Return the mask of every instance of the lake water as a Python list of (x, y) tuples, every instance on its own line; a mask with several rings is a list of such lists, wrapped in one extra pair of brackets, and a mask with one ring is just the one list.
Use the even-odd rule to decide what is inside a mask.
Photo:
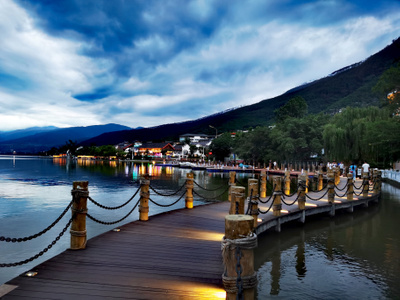
[[(340, 214), (333, 218), (325, 217), (309, 218), (303, 226), (297, 223), (283, 225), (281, 233), (269, 232), (259, 237), (259, 246), (255, 252), (255, 264), (258, 270), (258, 299), (400, 299), (400, 289), (398, 285), (400, 274), (400, 190), (384, 183), (381, 202), (368, 208), (358, 208), (352, 213)], [(62, 160), (4, 157), (0, 156), (0, 236), (13, 237), (24, 237), (38, 232), (45, 228), (57, 218), (72, 199), (71, 192), (73, 181), (88, 180), (90, 196), (97, 201), (108, 206), (120, 205), (129, 199), (137, 189), (140, 174), (151, 173), (151, 183), (157, 190), (167, 194), (174, 192), (185, 182), (186, 174), (189, 170), (145, 164), (106, 162), (79, 164)], [(10, 263), (26, 259), (42, 250), (58, 235), (70, 217), (70, 212), (51, 230), (39, 238), (23, 243), (12, 243), (0, 242), (0, 263)], [(58, 243), (47, 253), (31, 263), (22, 266), (7, 268), (0, 268), (0, 284), (5, 282), (68, 248), (69, 244), (68, 230)], [(219, 174), (195, 171), (195, 181), (211, 190), (227, 182), (228, 174)], [(121, 218), (132, 208), (136, 201), (132, 201), (128, 207), (121, 211), (102, 210), (88, 202), (90, 214), (103, 221), (112, 221)], [(139, 219), (137, 210), (120, 224), (109, 226), (98, 224), (88, 219), (87, 226), (89, 238), (127, 223)], [(173, 202), (178, 196), (164, 198), (151, 192), (151, 199), (166, 204)], [(166, 210), (150, 204), (150, 215)], [(183, 200), (168, 209), (184, 208)], [(195, 205), (204, 204), (202, 200), (195, 196)], [(244, 182), (248, 174), (239, 174), (240, 180)]]

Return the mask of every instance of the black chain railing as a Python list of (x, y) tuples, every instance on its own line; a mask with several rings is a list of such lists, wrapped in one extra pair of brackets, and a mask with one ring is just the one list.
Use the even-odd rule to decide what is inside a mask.
[(119, 209), (125, 206), (131, 202), (133, 200), (140, 190), (140, 187), (139, 187), (132, 197), (124, 203), (118, 206), (112, 207), (106, 206), (99, 203), (93, 199), (89, 196), (88, 197), (88, 198), (92, 203), (101, 208), (108, 210), (114, 210)]
[(262, 214), (264, 214), (268, 213), (271, 209), (273, 205), (274, 201), (271, 201), (271, 203), (269, 207), (266, 211), (262, 211), (259, 207), (258, 210), (258, 212)]
[(75, 216), (76, 215), (72, 216), (63, 229), (55, 239), (45, 248), (41, 251), (35, 255), (27, 259), (18, 262), (10, 263), (0, 263), (0, 267), (13, 267), (23, 265), (33, 261), (33, 260), (37, 259), (44, 254), (54, 246), (60, 239), (64, 234), (72, 222)]
[(1, 236), (0, 239), (0, 241), (10, 242), (14, 243), (17, 242), (17, 243), (21, 242), (25, 242), (36, 238), (42, 235), (54, 227), (62, 218), (73, 204), (73, 199), (69, 204), (56, 220), (46, 228), (36, 234), (21, 238), (13, 238)]
[(284, 198), (285, 200), (285, 197), (283, 193), (282, 192), (282, 196), (281, 200), (284, 204), (289, 206), (293, 205), (298, 201), (300, 194), (298, 194), (296, 198), (293, 202), (289, 204), (290, 203), (285, 202)]
[(230, 187), (229, 185), (223, 192), (216, 196), (210, 197), (205, 197), (205, 196), (200, 194), (195, 190), (193, 188), (193, 194), (194, 194), (204, 200), (208, 200), (206, 201), (212, 200), (216, 200), (223, 196), (226, 192), (227, 193)]
[(201, 189), (207, 191), (211, 191), (209, 192), (220, 190), (222, 188), (227, 187), (225, 186), (229, 183), (228, 182), (224, 183), (218, 187), (213, 189), (208, 189), (204, 187), (203, 187), (200, 185), (195, 181), (193, 181), (194, 184)]
[(106, 222), (108, 221), (103, 221), (99, 220), (92, 216), (88, 213), (86, 214), (88, 218), (95, 222), (105, 225), (113, 225), (120, 222), (124, 220), (135, 210), (138, 205), (140, 201), (139, 199), (134, 206), (125, 216), (118, 220), (114, 221)]
[(177, 200), (169, 204), (161, 204), (156, 202), (150, 198), (149, 197), (149, 201), (156, 205), (160, 207), (170, 207), (178, 203), (185, 195), (185, 193), (183, 193)]
[(169, 197), (177, 195), (183, 188), (184, 186), (185, 188), (186, 183), (183, 183), (180, 188), (176, 191), (170, 194), (164, 194), (158, 191), (153, 187), (150, 184), (149, 188), (158, 195), (165, 197)]
[(317, 198), (312, 198), (311, 195), (310, 197), (308, 193), (305, 194), (306, 198), (307, 198), (313, 201), (318, 201), (325, 197), (329, 190), (328, 188), (323, 195)]

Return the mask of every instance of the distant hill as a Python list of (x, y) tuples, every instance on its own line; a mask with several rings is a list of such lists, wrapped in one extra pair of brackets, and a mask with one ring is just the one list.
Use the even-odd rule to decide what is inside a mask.
[(400, 37), (393, 43), (364, 61), (357, 63), (334, 72), (326, 77), (292, 89), (280, 96), (264, 100), (258, 103), (216, 114), (196, 120), (180, 123), (168, 124), (150, 128), (136, 129), (110, 133), (106, 133), (83, 142), (84, 145), (97, 144), (95, 145), (116, 144), (123, 141), (130, 141), (139, 140), (144, 141), (171, 140), (176, 139), (180, 135), (188, 132), (214, 134), (215, 130), (208, 125), (218, 128), (218, 132), (232, 131), (246, 129), (252, 127), (269, 125), (274, 122), (274, 111), (295, 96), (301, 96), (306, 100), (310, 113), (333, 113), (347, 106), (358, 106), (379, 105), (379, 99), (370, 91), (382, 73), (400, 60)]
[(40, 133), (48, 132), (59, 128), (52, 126), (48, 126), (46, 127), (32, 127), (24, 129), (11, 131), (0, 131), (0, 142), (3, 141), (9, 140), (16, 139)]
[(130, 129), (130, 127), (114, 124), (107, 124), (105, 125), (98, 125), (83, 127), (57, 128), (43, 132), (38, 132), (32, 131), (34, 134), (18, 138), (4, 140), (0, 142), (0, 153), (12, 153), (12, 151), (16, 151), (18, 153), (35, 153), (48, 150), (54, 147), (58, 147), (63, 145), (70, 140), (78, 143), (102, 134), (108, 132), (112, 132)]

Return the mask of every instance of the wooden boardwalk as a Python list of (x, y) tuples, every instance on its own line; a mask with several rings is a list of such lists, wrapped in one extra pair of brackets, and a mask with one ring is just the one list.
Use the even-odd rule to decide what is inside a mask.
[(36, 267), (38, 274), (34, 277), (18, 277), (7, 283), (7, 288), (19, 286), (1, 299), (216, 299), (221, 295), (225, 298), (221, 277), (222, 273), (221, 240), (224, 233), (224, 218), (229, 208), (229, 202), (215, 204), (200, 206), (190, 210), (184, 209), (153, 216), (146, 222), (136, 221), (120, 227), (120, 232), (111, 231), (90, 239), (85, 250), (72, 251), (68, 250)]
[[(195, 207), (191, 209), (182, 209), (153, 216), (146, 222), (136, 221), (120, 227), (120, 232), (110, 231), (89, 240), (86, 249), (77, 251), (67, 250), (34, 268), (39, 273), (34, 277), (19, 276), (0, 287), (0, 292), (8, 289), (12, 290), (0, 299), (205, 299), (225, 299), (225, 293), (222, 287), (221, 275), (223, 271), (221, 251), (221, 240), (224, 234), (224, 218), (229, 210), (230, 202), (225, 202)], [(272, 211), (259, 217), (263, 220), (257, 229), (257, 234), (274, 227), (278, 229), (281, 223), (302, 218), (309, 214), (332, 212), (327, 201), (311, 201), (307, 199), (308, 206), (303, 214), (298, 209), (296, 204), (292, 206), (283, 205), (284, 212), (281, 217), (274, 217)], [(376, 200), (377, 195), (350, 202), (338, 198), (333, 209), (349, 208), (361, 204), (368, 205), (368, 201)], [(293, 202), (295, 197), (284, 199), (288, 203)], [(263, 210), (267, 209), (268, 204), (259, 206)], [(345, 186), (344, 181), (339, 184)], [(359, 186), (361, 181), (356, 181)], [(314, 193), (313, 197), (319, 196)]]

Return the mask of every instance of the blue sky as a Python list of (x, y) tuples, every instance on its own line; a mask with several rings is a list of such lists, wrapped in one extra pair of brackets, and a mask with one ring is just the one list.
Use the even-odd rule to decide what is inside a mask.
[(279, 95), (296, 86), (325, 76), (343, 67), (363, 60), (385, 47), (400, 36), (400, 1), (362, 1), (328, 0), (315, 1), (279, 0), (218, 1), (150, 0), (0, 0), (0, 130), (11, 130), (37, 126), (53, 126), (64, 127), (116, 123), (132, 127), (145, 127), (200, 118), (227, 109), (251, 104)]

